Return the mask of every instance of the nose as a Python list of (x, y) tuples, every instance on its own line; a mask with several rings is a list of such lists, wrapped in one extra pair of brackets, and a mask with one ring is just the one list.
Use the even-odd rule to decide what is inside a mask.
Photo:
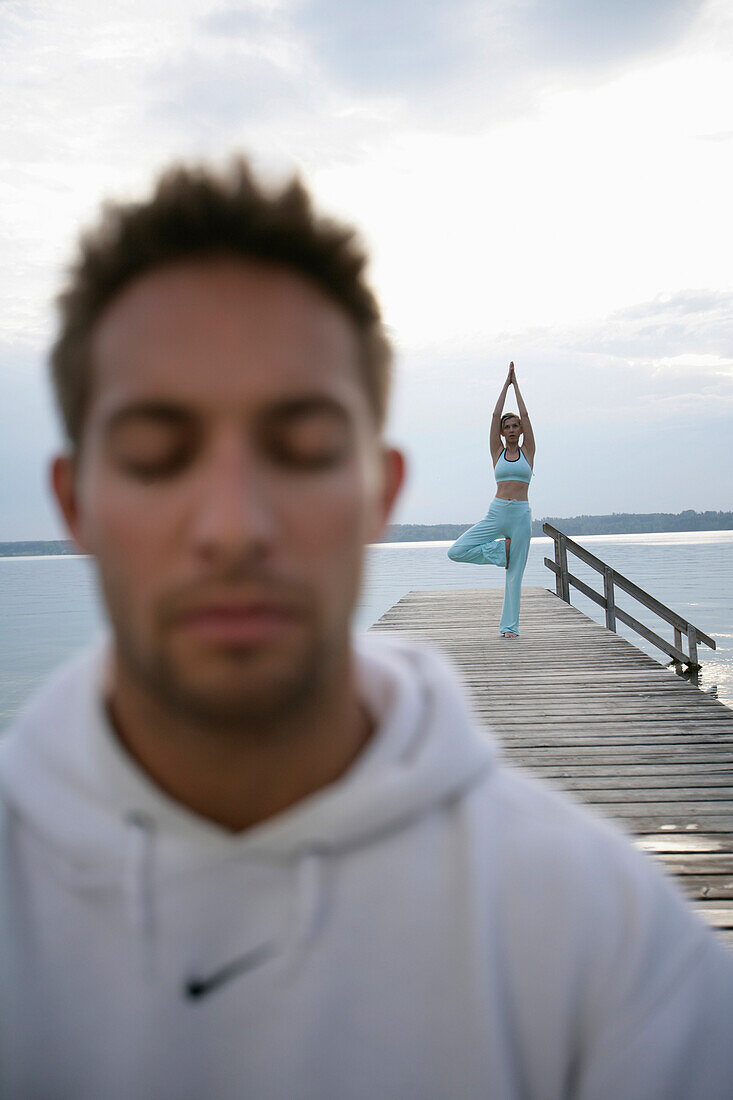
[(276, 526), (273, 493), (262, 465), (243, 443), (229, 439), (211, 447), (202, 464), (191, 516), (191, 533), (196, 554), (221, 568), (266, 558), (272, 550)]

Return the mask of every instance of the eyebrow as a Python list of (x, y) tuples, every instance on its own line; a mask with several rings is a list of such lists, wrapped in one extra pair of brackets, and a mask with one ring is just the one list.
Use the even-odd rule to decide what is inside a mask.
[(181, 406), (169, 402), (153, 401), (145, 401), (128, 405), (118, 409), (110, 415), (105, 426), (108, 433), (112, 433), (129, 424), (139, 420), (147, 420), (174, 427), (185, 427), (191, 425), (194, 418), (191, 412)]
[[(174, 428), (191, 426), (195, 421), (195, 414), (184, 406), (165, 401), (140, 401), (122, 407), (111, 413), (105, 426), (107, 432), (111, 434), (131, 423), (138, 421), (151, 421)], [(325, 416), (338, 421), (345, 426), (349, 423), (350, 417), (346, 409), (338, 400), (324, 394), (309, 394), (277, 401), (264, 415), (270, 423), (286, 422), (308, 417)]]
[(320, 394), (313, 394), (296, 397), (278, 402), (267, 414), (267, 418), (270, 422), (289, 421), (308, 417), (325, 416), (340, 421), (344, 426), (351, 420), (346, 408), (334, 398)]

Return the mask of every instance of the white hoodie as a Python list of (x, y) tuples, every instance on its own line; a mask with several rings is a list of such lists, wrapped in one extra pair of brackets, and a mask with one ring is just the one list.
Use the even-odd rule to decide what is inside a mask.
[(360, 690), (379, 727), (369, 747), (344, 778), (256, 829), (232, 836), (165, 797), (125, 755), (105, 721), (100, 689), (104, 652), (100, 647), (60, 673), (4, 739), (0, 754), (3, 829), (0, 838), (0, 1094), (9, 1100), (165, 1100), (169, 1098), (279, 1100), (431, 1100), (487, 1098), (720, 1098), (733, 1096), (733, 966), (729, 956), (655, 868), (612, 829), (561, 797), (499, 762), (495, 749), (468, 716), (461, 690), (442, 661), (428, 651), (373, 637), (357, 642)]

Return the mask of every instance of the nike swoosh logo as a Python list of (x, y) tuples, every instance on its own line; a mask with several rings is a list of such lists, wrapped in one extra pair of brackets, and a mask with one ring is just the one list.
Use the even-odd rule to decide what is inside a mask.
[(233, 979), (245, 973), (273, 956), (275, 952), (275, 944), (266, 944), (252, 950), (232, 961), (213, 973), (202, 978), (193, 977), (187, 980), (184, 985), (184, 996), (191, 1000), (201, 999), (226, 984)]

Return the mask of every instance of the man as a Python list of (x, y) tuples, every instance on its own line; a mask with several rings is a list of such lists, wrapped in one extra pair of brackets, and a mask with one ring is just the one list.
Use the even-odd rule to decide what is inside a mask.
[(302, 1098), (724, 1097), (733, 1089), (733, 971), (729, 957), (661, 875), (607, 826), (505, 766), (472, 722), (451, 672), (430, 652), (381, 639), (351, 640), (349, 630), (365, 543), (378, 535), (401, 485), (402, 458), (382, 442), (389, 354), (378, 309), (363, 279), (364, 259), (350, 233), (315, 216), (300, 184), (268, 194), (241, 163), (224, 178), (181, 168), (165, 176), (149, 202), (109, 209), (99, 230), (86, 239), (62, 299), (60, 331), (53, 353), (54, 383), (70, 446), (52, 467), (55, 493), (74, 539), (95, 558), (112, 637), (60, 673), (5, 738), (0, 755), (2, 802), (0, 952), (0, 1091), (4, 1097), (143, 1098), (203, 1097)]

